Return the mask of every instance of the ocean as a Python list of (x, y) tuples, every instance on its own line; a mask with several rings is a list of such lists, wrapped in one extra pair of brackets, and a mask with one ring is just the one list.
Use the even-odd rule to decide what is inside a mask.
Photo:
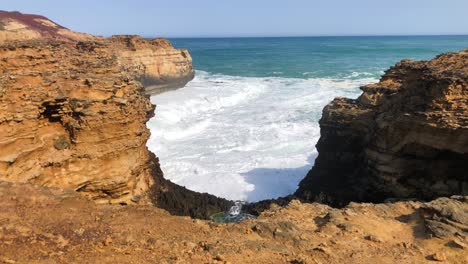
[(319, 37), (170, 39), (176, 48), (187, 48), (192, 56), (196, 72), (195, 79), (183, 88), (151, 97), (152, 104), (157, 105), (155, 117), (146, 123), (152, 134), (147, 146), (160, 158), (161, 166), (166, 178), (191, 190), (209, 193), (232, 200), (255, 201), (283, 196), (294, 192), (298, 184), (311, 168), (317, 155), (315, 145), (320, 136), (319, 121), (323, 107), (335, 97), (341, 96), (355, 98), (360, 94), (359, 87), (365, 84), (377, 82), (386, 69), (403, 59), (428, 60), (440, 53), (468, 49), (468, 36), (386, 36), (382, 37)]

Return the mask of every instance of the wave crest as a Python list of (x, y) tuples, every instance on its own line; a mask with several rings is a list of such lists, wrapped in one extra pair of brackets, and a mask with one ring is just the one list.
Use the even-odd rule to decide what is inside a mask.
[(196, 191), (206, 192), (229, 199), (254, 201), (282, 196), (293, 192), (312, 164), (316, 154), (314, 147), (320, 135), (318, 123), (323, 107), (336, 96), (357, 97), (360, 93), (358, 87), (364, 84), (378, 81), (365, 73), (341, 79), (323, 78), (313, 78), (307, 79), (272, 77), (245, 77), (214, 74), (197, 70), (195, 79), (184, 88), (151, 97), (151, 102), (157, 105), (156, 116), (147, 123), (152, 135), (148, 143), (148, 148), (160, 157), (165, 177)]

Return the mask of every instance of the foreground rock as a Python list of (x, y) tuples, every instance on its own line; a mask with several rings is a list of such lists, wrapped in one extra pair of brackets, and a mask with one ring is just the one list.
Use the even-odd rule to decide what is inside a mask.
[(468, 193), (468, 50), (457, 53), (449, 53), (441, 55), (430, 61), (417, 62), (406, 60), (389, 69), (378, 83), (362, 87), (363, 93), (357, 100), (338, 98), (325, 107), (320, 123), (322, 136), (317, 144), (319, 155), (312, 169), (301, 183), (295, 195), (307, 201), (321, 201), (340, 206), (351, 201), (365, 201), (378, 202), (388, 198), (411, 198), (432, 199), (436, 197)]
[[(150, 133), (144, 124), (154, 115), (154, 109), (144, 92), (141, 83), (133, 79), (132, 73), (123, 71), (120, 64), (112, 52), (105, 46), (99, 46), (92, 42), (81, 42), (72, 48), (60, 42), (42, 40), (7, 44), (0, 46), (0, 132), (0, 179), (13, 182), (24, 182), (75, 190), (88, 196), (100, 203), (137, 203), (151, 200), (157, 205), (177, 214), (206, 218), (211, 214), (228, 208), (231, 203), (207, 194), (198, 194), (175, 185), (164, 179), (157, 159), (145, 146)], [(94, 45), (92, 50), (82, 50), (90, 45)]]
[(127, 35), (123, 36), (114, 36), (108, 39), (87, 34), (72, 31), (42, 16), (36, 15), (23, 14), (18, 12), (6, 12), (0, 10), (0, 43), (5, 43), (13, 41), (36, 40), (40, 40), (57, 41), (69, 46), (80, 45), (82, 52), (91, 52), (98, 47), (107, 47), (108, 51), (111, 52), (123, 70), (131, 74), (145, 86), (146, 93), (150, 94), (154, 94), (162, 92), (166, 90), (184, 87), (194, 76), (191, 57), (186, 49), (175, 49), (169, 41), (163, 38), (151, 39), (146, 40), (138, 36)]
[[(452, 236), (459, 236), (465, 239), (468, 233), (468, 197), (455, 196), (451, 199), (447, 198), (440, 198), (434, 201), (425, 204), (421, 207), (421, 211), (424, 218), (427, 230), (431, 232), (431, 234), (440, 238)], [(454, 245), (464, 249), (467, 246), (462, 242), (458, 243), (454, 240)]]
[[(303, 204), (294, 200), (285, 208), (276, 206), (264, 212), (260, 217), (237, 224), (220, 225), (205, 221), (173, 216), (160, 209), (148, 206), (98, 205), (72, 191), (66, 191), (25, 184), (4, 183), (0, 184), (0, 224), (0, 263), (74, 263), (78, 260), (84, 263), (347, 263), (426, 263), (431, 260), (444, 258), (447, 263), (467, 263), (468, 251), (458, 246), (467, 243), (466, 217), (468, 210), (467, 198), (455, 200), (446, 198), (425, 204), (417, 202), (400, 202), (392, 204), (351, 204), (343, 209), (334, 209), (322, 204)], [(451, 221), (435, 211), (431, 213), (427, 208), (436, 208), (443, 203), (445, 209), (459, 211), (462, 220), (456, 233), (437, 237), (426, 227), (429, 218), (440, 223)]]
[(0, 179), (10, 181), (27, 182), (76, 190), (102, 202), (120, 202), (129, 201), (145, 194), (153, 183), (148, 166), (149, 154), (145, 144), (150, 134), (144, 123), (153, 115), (153, 107), (147, 98), (142, 94), (143, 88), (140, 83), (133, 80), (130, 75), (123, 72), (114, 57), (104, 48), (96, 48), (92, 51), (83, 52), (80, 46), (69, 47), (59, 42), (32, 41), (6, 45), (0, 46)]

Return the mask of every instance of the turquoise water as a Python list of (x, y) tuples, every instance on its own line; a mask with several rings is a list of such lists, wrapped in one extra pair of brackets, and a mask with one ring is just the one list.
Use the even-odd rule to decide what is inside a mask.
[(171, 39), (176, 47), (189, 48), (196, 71), (196, 78), (184, 88), (151, 97), (152, 102), (157, 105), (155, 117), (147, 122), (152, 134), (147, 146), (159, 156), (166, 178), (195, 191), (206, 192), (233, 200), (254, 201), (286, 195), (295, 191), (299, 182), (312, 166), (317, 155), (315, 145), (320, 136), (319, 120), (324, 106), (337, 96), (356, 98), (360, 93), (359, 86), (377, 81), (385, 69), (405, 58), (420, 60), (429, 59), (442, 52), (457, 51), (468, 48), (468, 36), (423, 36), (419, 37), (330, 37), (296, 38), (240, 38), (218, 39)]
[(195, 69), (212, 73), (250, 77), (268, 77), (317, 78), (328, 77), (339, 78), (349, 76), (356, 72), (365, 72), (372, 73), (374, 77), (378, 77), (382, 71), (404, 58), (419, 60), (427, 60), (440, 53), (451, 51), (457, 51), (468, 48), (468, 36), (410, 36), (388, 37), (319, 37), (275, 38), (225, 38), (215, 39), (171, 39), (174, 46), (188, 48), (192, 56)]

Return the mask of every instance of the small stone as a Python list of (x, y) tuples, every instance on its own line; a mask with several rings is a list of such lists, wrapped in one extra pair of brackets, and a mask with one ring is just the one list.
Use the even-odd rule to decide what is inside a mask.
[(405, 249), (409, 249), (412, 248), (412, 244), (407, 242), (402, 242), (402, 244), (401, 244)]
[(462, 249), (466, 249), (467, 247), (467, 245), (463, 242), (458, 239), (454, 239), (449, 242), (449, 246)]
[(328, 248), (323, 246), (319, 246), (313, 249), (313, 250), (322, 252), (326, 254), (330, 254), (331, 252), (332, 251)]
[(105, 246), (109, 246), (113, 242), (111, 237), (109, 236), (107, 236), (103, 243)]
[(436, 253), (431, 256), (432, 258), (432, 260), (437, 261), (443, 261), (447, 260), (446, 256), (445, 254), (441, 252), (438, 252)]
[(62, 150), (67, 149), (70, 147), (70, 143), (66, 137), (62, 136), (60, 136), (54, 143), (54, 147), (58, 150)]
[(214, 259), (218, 261), (224, 261), (225, 259), (226, 258), (222, 255), (219, 254), (215, 256)]
[(0, 259), (1, 262), (9, 264), (13, 264), (17, 262), (11, 259), (3, 258), (5, 259)]
[(350, 208), (345, 208), (343, 214), (347, 216), (356, 216), (357, 214)]
[(158, 241), (154, 238), (148, 238), (146, 241), (147, 244), (152, 245), (156, 244), (157, 242)]
[(131, 244), (135, 243), (136, 240), (133, 235), (129, 234), (125, 239), (126, 244), (130, 245)]
[(80, 236), (84, 234), (83, 233), (85, 232), (85, 229), (81, 228), (74, 231), (74, 232)]
[(273, 236), (276, 237), (274, 238), (279, 237), (283, 235), (283, 231), (281, 229), (277, 228), (276, 228), (273, 233)]
[(131, 200), (132, 202), (137, 203), (143, 198), (139, 195), (136, 195), (132, 197)]
[(364, 239), (374, 242), (382, 242), (382, 240), (377, 237), (373, 235), (368, 235), (364, 237)]

